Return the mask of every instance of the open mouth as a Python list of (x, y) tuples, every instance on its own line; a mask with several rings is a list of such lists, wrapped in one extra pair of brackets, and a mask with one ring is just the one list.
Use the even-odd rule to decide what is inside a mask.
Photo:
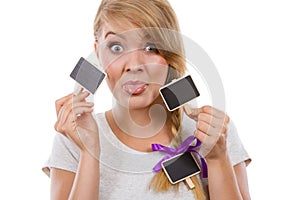
[(127, 93), (131, 95), (139, 95), (143, 93), (144, 93), (148, 86), (148, 84), (144, 82), (140, 81), (128, 81), (124, 84), (123, 85), (123, 90)]

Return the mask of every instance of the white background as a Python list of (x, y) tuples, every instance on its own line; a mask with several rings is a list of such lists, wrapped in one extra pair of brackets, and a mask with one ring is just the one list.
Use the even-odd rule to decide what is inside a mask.
[[(299, 88), (300, 46), (300, 15), (298, 2), (290, 0), (278, 1), (257, 0), (247, 1), (236, 0), (222, 1), (214, 1), (170, 0), (178, 15), (183, 33), (198, 43), (208, 54), (215, 64), (222, 78), (227, 100), (227, 111), (236, 124), (241, 138), (253, 161), (248, 167), (249, 185), (253, 199), (296, 199), (299, 194), (296, 182), (299, 178), (299, 127)], [(0, 153), (0, 199), (49, 199), (49, 178), (42, 173), (41, 168), (50, 153), (54, 131), (55, 114), (54, 103), (56, 99), (67, 94), (73, 90), (74, 82), (68, 77), (79, 57), (88, 55), (93, 49), (92, 25), (100, 0), (78, 1), (69, 1), (14, 0), (10, 1), (1, 1), (0, 6), (1, 38), (0, 36), (1, 126)]]

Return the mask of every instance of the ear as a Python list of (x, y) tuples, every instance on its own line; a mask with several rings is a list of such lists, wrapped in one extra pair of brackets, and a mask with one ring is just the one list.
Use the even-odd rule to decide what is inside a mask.
[(96, 39), (94, 42), (94, 50), (97, 57), (98, 58), (99, 58), (98, 55), (98, 42)]

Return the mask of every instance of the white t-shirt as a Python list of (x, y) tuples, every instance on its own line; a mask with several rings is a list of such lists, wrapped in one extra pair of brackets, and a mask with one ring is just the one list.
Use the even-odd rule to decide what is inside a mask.
[[(140, 152), (128, 147), (117, 138), (112, 131), (109, 126), (104, 113), (96, 115), (96, 119), (99, 129), (101, 150), (100, 159), (100, 186), (99, 199), (112, 200), (116, 199), (129, 200), (135, 199), (154, 200), (164, 200), (176, 198), (190, 200), (194, 200), (193, 192), (182, 182), (179, 183), (179, 191), (171, 190), (167, 192), (159, 193), (149, 190), (149, 184), (155, 173), (152, 169), (166, 154), (159, 152)], [(62, 169), (76, 173), (78, 166), (80, 153), (76, 146), (63, 135), (57, 134), (54, 140), (52, 152), (50, 157), (42, 169), (48, 176), (51, 168), (57, 168)], [(229, 155), (233, 166), (244, 161), (251, 161), (241, 142), (238, 136), (237, 131), (231, 120), (227, 132), (227, 143)], [(196, 127), (195, 122), (187, 117), (184, 116), (182, 126), (182, 138), (183, 140), (194, 133)], [(207, 184), (207, 180), (198, 176), (204, 186)]]

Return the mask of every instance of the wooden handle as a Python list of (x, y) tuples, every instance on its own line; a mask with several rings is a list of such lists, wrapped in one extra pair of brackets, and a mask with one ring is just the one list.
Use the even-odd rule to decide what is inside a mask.
[(77, 96), (79, 93), (83, 91), (83, 89), (80, 85), (76, 85), (74, 90), (73, 93), (73, 94)]
[(188, 104), (185, 104), (183, 107), (187, 115), (188, 115), (192, 114), (192, 110)]
[(194, 189), (195, 187), (195, 186), (190, 178), (186, 178), (185, 180), (189, 188), (190, 189)]

